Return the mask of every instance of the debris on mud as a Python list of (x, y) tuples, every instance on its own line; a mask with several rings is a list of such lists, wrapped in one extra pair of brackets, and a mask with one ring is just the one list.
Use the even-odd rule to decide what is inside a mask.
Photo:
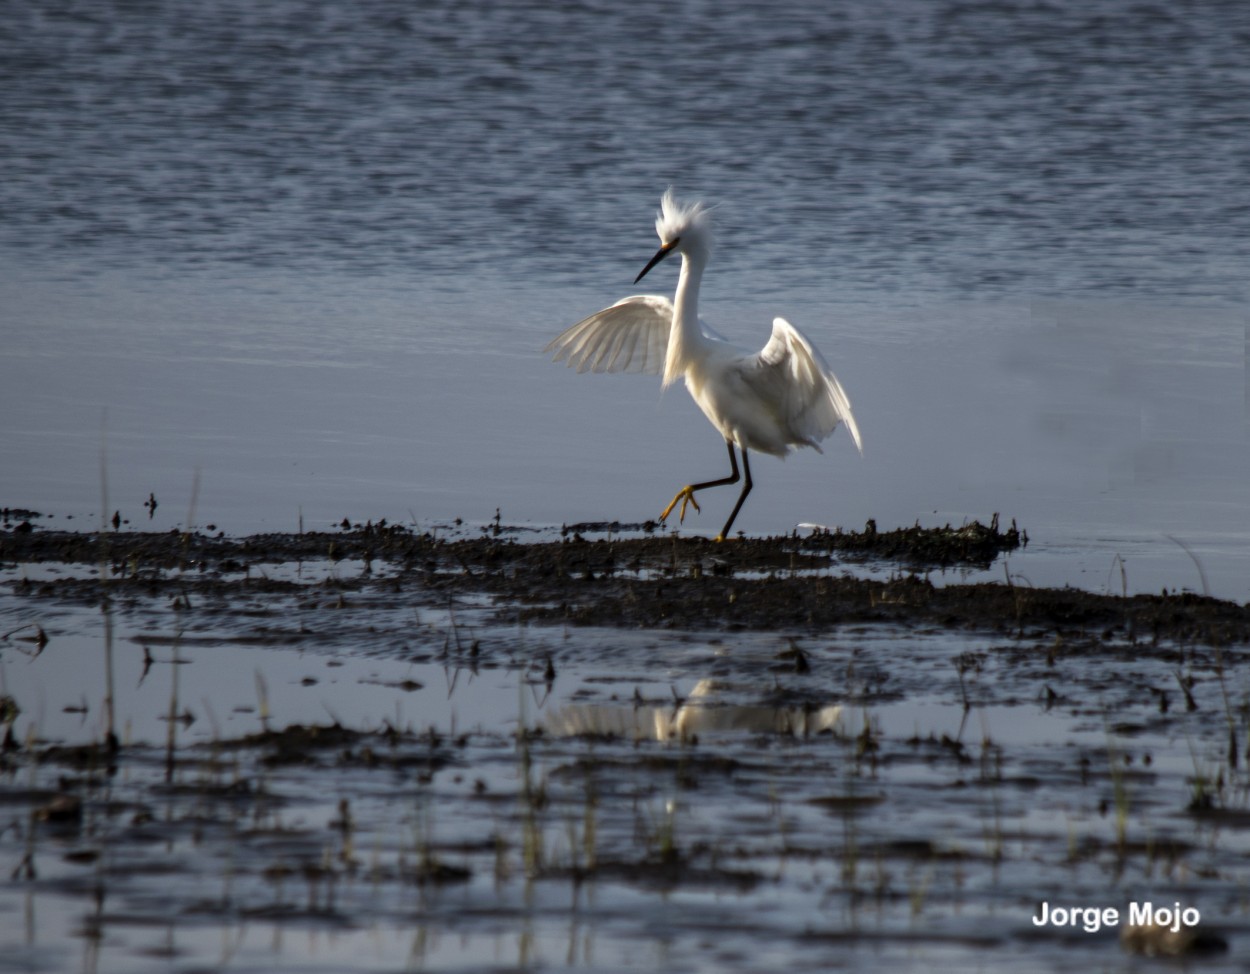
[(1001, 554), (1028, 544), (1028, 534), (1020, 531), (1013, 520), (1010, 527), (1004, 531), (999, 529), (999, 515), (995, 512), (988, 527), (976, 521), (958, 527), (924, 528), (919, 525), (882, 532), (878, 530), (875, 520), (869, 520), (862, 532), (845, 532), (840, 529), (817, 531), (803, 541), (803, 550), (859, 554), (871, 558), (896, 560), (918, 568), (964, 565), (988, 566)]
[[(1250, 608), (1187, 593), (1119, 597), (1069, 588), (1043, 589), (1005, 583), (935, 584), (919, 571), (957, 564), (982, 565), (1028, 541), (1014, 523), (1004, 531), (995, 516), (987, 527), (975, 521), (957, 528), (906, 528), (880, 532), (871, 520), (862, 532), (834, 531), (717, 543), (705, 538), (672, 535), (586, 539), (576, 532), (560, 541), (522, 543), (500, 536), (444, 538), (383, 522), (351, 526), (340, 532), (257, 535), (239, 538), (175, 531), (165, 533), (29, 531), (0, 533), (0, 565), (54, 562), (92, 567), (86, 575), (11, 582), (21, 594), (93, 601), (105, 594), (189, 598), (326, 591), (339, 607), (352, 591), (434, 602), (470, 592), (490, 596), (511, 619), (583, 625), (731, 630), (818, 629), (846, 622), (894, 623), (1105, 638), (1113, 634), (1129, 640), (1191, 639), (1229, 644), (1250, 642)], [(363, 567), (317, 580), (277, 576), (272, 567), (317, 561)], [(899, 569), (888, 579), (857, 578), (838, 557), (884, 561)], [(374, 562), (387, 565), (385, 577), (373, 571)]]
[[(758, 538), (744, 537), (721, 544), (699, 536), (653, 535), (655, 524), (592, 523), (566, 526), (559, 542), (519, 543), (502, 537), (520, 529), (491, 527), (482, 537), (445, 539), (385, 521), (353, 525), (345, 519), (342, 531), (255, 535), (238, 538), (175, 530), (167, 532), (76, 532), (38, 529), (0, 533), (0, 563), (42, 562), (131, 564), (137, 567), (179, 569), (214, 567), (221, 571), (245, 571), (249, 566), (320, 558), (372, 560), (405, 563), (455, 560), (465, 567), (491, 568), (503, 558), (511, 562), (530, 560), (537, 569), (557, 559), (592, 562), (605, 551), (624, 564), (707, 556), (730, 568), (811, 567), (831, 563), (834, 552), (901, 563), (918, 570), (959, 565), (987, 566), (1000, 554), (1027, 544), (1028, 537), (1014, 525), (1001, 531), (996, 513), (988, 527), (976, 521), (957, 527), (925, 528), (918, 525), (881, 532), (871, 519), (862, 532), (819, 529), (810, 534)], [(613, 533), (646, 530), (646, 537), (613, 537)], [(589, 540), (583, 534), (606, 533), (608, 537)]]

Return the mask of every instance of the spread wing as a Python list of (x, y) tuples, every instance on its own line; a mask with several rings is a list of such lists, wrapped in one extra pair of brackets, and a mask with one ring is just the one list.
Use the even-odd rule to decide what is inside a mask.
[(610, 307), (588, 317), (567, 329), (546, 346), (545, 351), (554, 354), (554, 361), (565, 361), (579, 372), (628, 372), (662, 374), (673, 314), (673, 304), (667, 297), (648, 295), (637, 295), (624, 298)]
[[(554, 362), (565, 361), (579, 372), (633, 372), (659, 375), (663, 373), (673, 313), (673, 304), (667, 297), (653, 295), (636, 295), (622, 299), (610, 307), (588, 317), (567, 329), (546, 346), (545, 351), (554, 354)], [(700, 328), (707, 337), (720, 341), (725, 340), (700, 320)]]
[(847, 395), (821, 354), (800, 331), (783, 318), (774, 318), (771, 337), (763, 349), (744, 363), (742, 371), (743, 379), (756, 393), (761, 401), (774, 404), (778, 419), (796, 441), (818, 448), (818, 442), (831, 434), (840, 422), (845, 424), (857, 448), (862, 453), (861, 437)]

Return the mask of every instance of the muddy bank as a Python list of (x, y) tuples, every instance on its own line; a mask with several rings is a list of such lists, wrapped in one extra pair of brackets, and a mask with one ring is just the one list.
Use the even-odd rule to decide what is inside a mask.
[[(1003, 584), (945, 584), (933, 567), (982, 565), (1024, 543), (1023, 533), (997, 524), (713, 542), (657, 533), (643, 525), (577, 525), (545, 538), (499, 525), (425, 533), (394, 525), (345, 525), (340, 531), (228, 538), (214, 533), (55, 532), (24, 516), (0, 534), (0, 913), (33, 917), (9, 959), (24, 970), (83, 969), (143, 974), (169, 968), (243, 971), (633, 968), (642, 949), (656, 969), (744, 971), (767, 967), (923, 970), (1026, 966), (1035, 971), (1120, 968), (1127, 953), (1181, 953), (1214, 973), (1232, 969), (1249, 930), (1244, 903), (1250, 848), (1245, 720), (1247, 612), (1243, 606), (1186, 594), (1122, 597)], [(1181, 938), (1146, 940), (1150, 927), (1039, 930), (1031, 917), (1062, 889), (1065, 901), (1124, 910), (1135, 900), (1182, 905), (1202, 920)]]
[[(870, 520), (862, 532), (836, 530), (767, 538), (743, 537), (719, 544), (705, 538), (656, 533), (660, 526), (654, 521), (638, 523), (600, 522), (563, 526), (559, 542), (520, 543), (526, 530), (496, 522), (479, 530), (481, 537), (467, 537), (457, 528), (442, 536), (434, 532), (418, 532), (399, 524), (342, 522), (338, 531), (265, 534), (236, 538), (217, 532), (149, 532), (121, 530), (118, 518), (113, 531), (77, 532), (44, 529), (39, 512), (4, 509), (0, 514), (0, 563), (57, 561), (76, 564), (110, 563), (115, 568), (125, 563), (161, 569), (210, 568), (232, 573), (253, 565), (315, 559), (385, 561), (401, 565), (437, 563), (492, 569), (504, 562), (537, 571), (577, 568), (657, 567), (706, 555), (728, 570), (822, 567), (831, 564), (834, 556), (888, 559), (919, 569), (965, 565), (987, 566), (1000, 554), (1028, 544), (1028, 536), (1013, 524), (1003, 530), (996, 513), (988, 527), (975, 521), (958, 527), (924, 528), (918, 526), (882, 531)], [(584, 535), (604, 535), (589, 541)]]
[[(0, 565), (58, 563), (94, 569), (35, 581), (24, 578), (12, 583), (19, 593), (95, 601), (107, 590), (114, 594), (228, 597), (308, 589), (363, 592), (398, 603), (407, 598), (436, 601), (473, 593), (491, 596), (509, 619), (581, 625), (726, 630), (818, 629), (849, 622), (941, 626), (1044, 636), (1056, 634), (1094, 640), (1187, 641), (1229, 645), (1250, 642), (1250, 608), (1185, 592), (1121, 597), (1068, 588), (1043, 589), (1005, 582), (973, 584), (933, 584), (926, 572), (962, 565), (982, 567), (1028, 541), (1015, 525), (973, 523), (957, 527), (880, 530), (870, 521), (863, 531), (741, 539), (719, 544), (704, 538), (669, 535), (616, 536), (612, 530), (648, 532), (654, 525), (588, 525), (566, 527), (561, 541), (517, 541), (517, 531), (495, 523), (476, 537), (442, 537), (391, 524), (343, 524), (341, 531), (231, 537), (190, 532), (68, 532), (40, 529), (34, 516), (15, 521), (0, 537)], [(312, 562), (345, 566), (326, 578), (277, 573), (272, 568)], [(854, 569), (860, 562), (887, 563), (897, 570), (887, 580), (856, 577)], [(607, 535), (588, 540), (591, 530)]]

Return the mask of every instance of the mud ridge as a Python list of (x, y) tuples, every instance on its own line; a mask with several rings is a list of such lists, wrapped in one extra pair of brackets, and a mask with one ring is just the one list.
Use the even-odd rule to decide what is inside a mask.
[[(991, 523), (879, 531), (871, 520), (862, 532), (830, 531), (720, 543), (676, 534), (588, 539), (575, 530), (555, 542), (519, 542), (501, 531), (470, 538), (444, 538), (389, 523), (345, 525), (343, 531), (230, 537), (192, 532), (70, 532), (16, 527), (0, 535), (0, 566), (55, 562), (90, 567), (90, 571), (49, 580), (11, 582), (19, 594), (91, 601), (108, 594), (230, 597), (318, 589), (371, 593), (380, 599), (439, 598), (475, 592), (492, 596), (504, 616), (522, 621), (604, 626), (729, 630), (814, 629), (851, 622), (972, 628), (1044, 636), (1051, 633), (1101, 640), (1190, 641), (1225, 645), (1250, 643), (1250, 608), (1185, 592), (1114, 597), (1070, 588), (1039, 589), (1009, 583), (935, 584), (922, 572), (952, 565), (983, 566), (1028, 541), (1014, 523), (1002, 530), (995, 515)], [(271, 577), (273, 566), (307, 563), (352, 564), (352, 568), (318, 580)], [(864, 559), (894, 565), (897, 573), (885, 580), (857, 577), (851, 570)]]

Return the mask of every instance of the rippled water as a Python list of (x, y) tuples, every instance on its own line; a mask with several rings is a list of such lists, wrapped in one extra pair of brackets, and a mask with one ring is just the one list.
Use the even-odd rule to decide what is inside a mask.
[(493, 279), (591, 277), (620, 256), (667, 182), (726, 201), (725, 226), (752, 241), (737, 251), (736, 269), (762, 268), (773, 283), (810, 283), (813, 264), (853, 291), (921, 290), (962, 297), (1048, 293), (1243, 300), (1250, 213), (1243, 191), (1250, 167), (1240, 139), (1246, 120), (1250, 16), (1241, 4), (926, 3), (807, 7), (787, 13), (751, 4), (422, 3), (370, 0), (347, 7), (318, 2), (190, 5), (72, 3), (16, 6), (4, 14), (5, 245), (36, 259), (184, 269), (205, 262), (410, 277), (474, 270)]
[[(1133, 588), (1202, 587), (1187, 545), (1220, 595), (1247, 597), (1246, 268), (1250, 239), (1245, 132), (1250, 12), (1240, 3), (915, 2), (777, 7), (740, 4), (281, 2), (258, 4), (75, 3), (11, 5), (0, 14), (0, 298), (1, 501), (81, 519), (114, 508), (137, 523), (149, 492), (161, 499), (157, 524), (194, 520), (238, 531), (370, 517), (484, 521), (494, 514), (540, 526), (587, 519), (654, 517), (679, 484), (719, 473), (724, 448), (679, 390), (662, 398), (649, 380), (575, 377), (544, 363), (539, 349), (564, 326), (623, 295), (654, 246), (650, 216), (664, 187), (716, 201), (720, 241), (704, 295), (708, 319), (743, 344), (761, 343), (772, 314), (785, 313), (824, 348), (851, 394), (866, 442), (862, 461), (839, 433), (821, 456), (758, 464), (757, 488), (738, 525), (749, 532), (786, 531), (797, 523), (886, 524), (1007, 515), (1030, 530), (1034, 554), (1018, 568), (1039, 581), (1103, 585), (1120, 558)], [(687, 528), (712, 531), (724, 515), (718, 507)]]

